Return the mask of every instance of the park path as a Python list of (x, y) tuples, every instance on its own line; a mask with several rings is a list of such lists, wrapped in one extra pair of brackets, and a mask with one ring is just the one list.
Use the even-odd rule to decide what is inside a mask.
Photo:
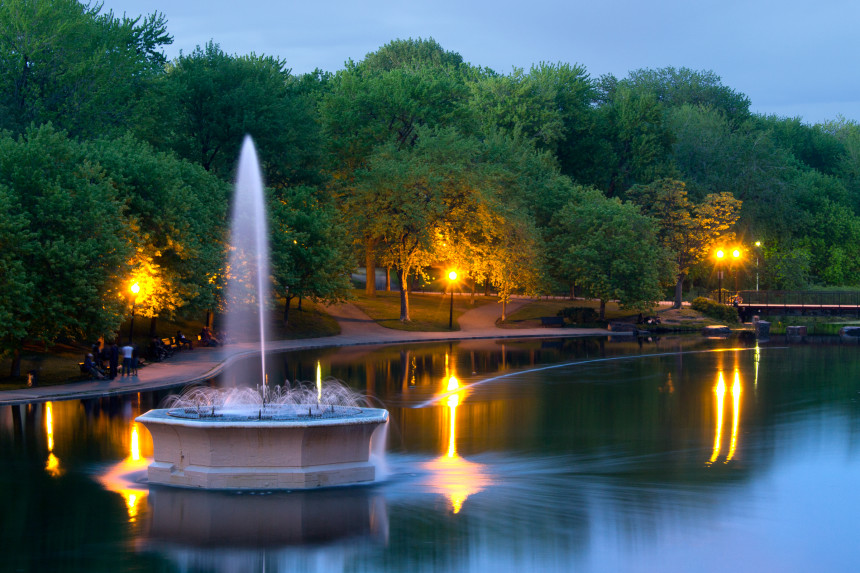
[[(326, 310), (340, 325), (341, 333), (335, 336), (303, 339), (270, 341), (266, 350), (281, 351), (335, 347), (473, 339), (592, 336), (609, 335), (609, 331), (596, 329), (556, 328), (500, 329), (494, 323), (500, 317), (501, 309), (498, 304), (488, 304), (469, 310), (458, 318), (459, 331), (445, 332), (415, 332), (390, 329), (378, 325), (355, 305), (345, 303), (326, 306)], [(259, 354), (258, 344), (239, 343), (219, 348), (200, 348), (178, 352), (168, 360), (150, 364), (140, 369), (137, 376), (116, 378), (112, 380), (91, 380), (53, 386), (0, 391), (0, 405), (98, 397), (135, 392), (149, 391), (190, 384), (208, 379), (218, 374), (231, 363), (241, 358)], [(508, 314), (528, 303), (529, 299), (516, 299), (508, 304)]]

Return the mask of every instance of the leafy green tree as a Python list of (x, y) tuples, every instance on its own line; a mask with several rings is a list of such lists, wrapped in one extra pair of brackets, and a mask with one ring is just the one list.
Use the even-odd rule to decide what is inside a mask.
[(701, 203), (693, 203), (688, 198), (684, 183), (676, 180), (663, 179), (644, 186), (635, 186), (629, 190), (628, 195), (642, 210), (644, 214), (654, 219), (658, 226), (658, 242), (671, 255), (677, 272), (675, 287), (675, 308), (681, 308), (684, 280), (692, 266), (705, 259), (711, 252), (718, 241), (727, 241), (733, 238), (732, 228), (739, 218), (742, 203), (727, 192), (707, 195)]
[[(7, 134), (0, 138), (0, 187), (5, 189), (3, 211), (17, 213), (12, 219), (7, 215), (3, 220), (7, 233), (24, 223), (30, 231), (21, 233), (6, 245), (11, 249), (2, 256), (6, 266), (12, 269), (16, 285), (11, 288), (13, 295), (22, 297), (10, 308), (4, 308), (9, 320), (0, 324), (0, 336), (5, 350), (11, 350), (17, 357), (24, 341), (31, 340), (50, 344), (63, 337), (82, 339), (116, 331), (128, 303), (123, 286), (133, 249), (127, 235), (123, 204), (118, 199), (112, 182), (100, 166), (89, 160), (83, 148), (49, 126), (29, 129), (16, 140)], [(20, 362), (15, 358), (12, 368), (12, 376), (19, 375)]]
[(333, 192), (346, 198), (344, 203), (351, 206), (352, 236), (363, 245), (366, 273), (366, 292), (375, 293), (375, 259), (380, 246), (380, 235), (371, 233), (364, 221), (379, 216), (375, 212), (361, 210), (365, 203), (352, 196), (367, 197), (367, 188), (357, 190), (357, 174), (365, 169), (378, 150), (393, 145), (395, 149), (406, 149), (416, 145), (421, 129), (467, 125), (470, 114), (467, 104), (468, 90), (464, 82), (462, 59), (458, 54), (445, 51), (434, 40), (396, 40), (369, 55), (360, 63), (348, 62), (347, 67), (336, 74), (320, 103), (320, 115), (331, 161), (329, 169), (333, 177)]
[(620, 83), (640, 91), (654, 94), (658, 102), (667, 110), (684, 105), (709, 108), (719, 111), (732, 125), (737, 126), (750, 118), (750, 101), (747, 96), (722, 84), (721, 78), (712, 71), (698, 71), (687, 68), (666, 67), (659, 69), (641, 69), (633, 71)]
[(5, 0), (0, 6), (0, 127), (19, 133), (32, 123), (39, 124), (50, 122), (74, 136), (92, 136), (123, 133), (146, 114), (143, 96), (166, 62), (161, 47), (172, 43), (163, 15), (155, 13), (144, 18), (115, 17), (112, 12), (101, 13), (102, 4), (83, 4), (75, 0)]
[(561, 272), (600, 301), (600, 319), (604, 320), (606, 301), (617, 300), (622, 307), (646, 310), (662, 297), (661, 282), (671, 271), (671, 263), (656, 234), (654, 220), (641, 214), (636, 206), (630, 202), (622, 203), (618, 198), (606, 198), (599, 190), (589, 189), (559, 211), (553, 221), (555, 231), (552, 246), (556, 251)]
[(167, 153), (155, 151), (152, 147), (129, 136), (116, 139), (101, 139), (85, 145), (89, 157), (105, 169), (116, 187), (119, 199), (125, 204), (130, 239), (136, 251), (130, 261), (132, 269), (129, 282), (137, 282), (142, 289), (137, 298), (136, 313), (147, 317), (170, 316), (179, 308), (205, 310), (218, 308), (225, 248), (227, 201), (229, 186), (214, 175), (195, 165)]
[(158, 95), (164, 118), (160, 124), (152, 126), (147, 134), (147, 139), (169, 149), (225, 179), (231, 179), (244, 135), (250, 134), (254, 138), (268, 186), (279, 186), (319, 181), (320, 142), (318, 125), (313, 111), (313, 98), (307, 94), (307, 87), (292, 77), (283, 60), (268, 56), (232, 56), (223, 52), (217, 44), (210, 42), (203, 48), (198, 46), (191, 54), (182, 55), (168, 66), (165, 81)]
[(358, 213), (374, 213), (374, 217), (365, 221), (367, 232), (386, 246), (387, 254), (398, 276), (401, 296), (400, 321), (409, 321), (408, 290), (408, 277), (436, 258), (440, 233), (445, 223), (461, 204), (468, 201), (477, 187), (473, 184), (477, 176), (473, 163), (478, 150), (474, 140), (463, 138), (453, 129), (435, 131), (423, 130), (414, 147), (399, 149), (395, 143), (380, 148), (372, 158), (366, 170), (362, 172), (355, 193), (349, 200), (348, 209)]
[(630, 88), (625, 85), (619, 85), (612, 95), (611, 101), (600, 109), (608, 128), (611, 148), (611, 154), (605, 179), (608, 183), (606, 189), (608, 195), (623, 197), (626, 190), (634, 184), (647, 184), (661, 177), (671, 176), (675, 171), (670, 159), (672, 134), (664, 124), (663, 111), (654, 93)]
[(350, 274), (355, 265), (350, 252), (345, 226), (339, 213), (334, 205), (320, 200), (315, 189), (307, 187), (291, 187), (274, 192), (270, 205), (272, 260), (272, 272), (275, 284), (285, 299), (283, 322), (288, 324), (290, 304), (294, 298), (307, 298), (328, 303), (340, 302), (347, 299), (351, 287)]

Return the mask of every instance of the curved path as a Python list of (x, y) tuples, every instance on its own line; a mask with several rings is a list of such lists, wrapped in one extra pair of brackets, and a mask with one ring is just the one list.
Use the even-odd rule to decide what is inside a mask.
[[(326, 311), (337, 320), (341, 329), (340, 335), (319, 338), (273, 341), (268, 343), (267, 350), (281, 351), (340, 346), (369, 345), (488, 338), (504, 338), (596, 336), (613, 334), (606, 330), (564, 328), (500, 329), (495, 324), (501, 309), (495, 304), (484, 305), (462, 314), (458, 320), (461, 330), (450, 332), (414, 332), (382, 328), (353, 304), (345, 303), (326, 307)], [(96, 397), (181, 386), (204, 380), (216, 375), (228, 365), (239, 358), (259, 353), (259, 345), (240, 343), (221, 348), (196, 348), (192, 351), (180, 351), (167, 361), (150, 364), (140, 370), (137, 376), (107, 380), (85, 381), (53, 386), (0, 391), (0, 405)], [(508, 312), (513, 312), (530, 301), (518, 298), (508, 304)]]

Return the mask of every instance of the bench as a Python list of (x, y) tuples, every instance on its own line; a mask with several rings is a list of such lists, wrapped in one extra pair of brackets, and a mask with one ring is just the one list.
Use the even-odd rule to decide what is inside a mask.
[(175, 341), (173, 337), (169, 337), (161, 339), (161, 344), (171, 352), (180, 349), (180, 347)]
[(555, 316), (555, 317), (540, 317), (542, 327), (546, 327), (554, 326), (563, 327), (564, 325), (564, 317)]

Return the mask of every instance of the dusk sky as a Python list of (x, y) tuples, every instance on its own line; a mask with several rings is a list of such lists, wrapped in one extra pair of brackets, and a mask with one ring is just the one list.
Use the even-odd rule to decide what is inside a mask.
[(318, 68), (336, 73), (348, 59), (358, 60), (397, 38), (433, 38), (449, 51), (458, 52), (467, 62), (505, 73), (543, 61), (581, 63), (593, 78), (609, 72), (622, 79), (630, 70), (672, 66), (714, 71), (726, 85), (749, 96), (754, 112), (801, 118), (811, 124), (841, 116), (860, 121), (860, 76), (853, 67), (860, 58), (860, 42), (856, 33), (860, 4), (853, 0), (724, 0), (643, 2), (639, 0), (605, 0), (586, 2), (551, 0), (514, 1), (415, 0), (411, 1), (373, 0), (350, 2), (331, 0), (271, 2), (260, 0), (198, 2), (187, 0), (105, 0), (104, 9), (135, 16), (159, 11), (165, 14), (175, 43), (166, 50), (169, 59), (214, 39), (226, 53), (243, 55), (251, 52), (282, 57), (296, 75)]

